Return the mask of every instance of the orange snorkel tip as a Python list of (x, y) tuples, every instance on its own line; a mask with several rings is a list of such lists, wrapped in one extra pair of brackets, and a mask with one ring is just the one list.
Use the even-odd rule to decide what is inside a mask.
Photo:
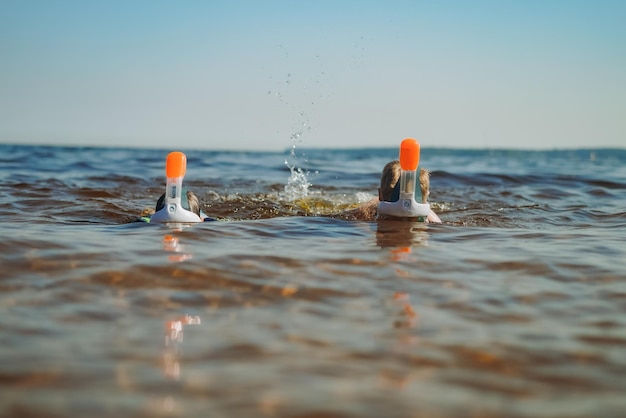
[(401, 169), (405, 171), (415, 171), (418, 167), (420, 156), (420, 145), (418, 141), (412, 138), (406, 138), (401, 142), (400, 151), (400, 161)]
[(181, 178), (185, 176), (186, 170), (186, 155), (181, 152), (172, 152), (168, 154), (166, 161), (166, 178)]

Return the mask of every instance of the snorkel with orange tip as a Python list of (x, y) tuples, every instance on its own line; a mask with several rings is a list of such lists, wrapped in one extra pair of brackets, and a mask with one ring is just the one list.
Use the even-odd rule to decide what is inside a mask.
[(427, 203), (418, 203), (415, 199), (415, 193), (416, 185), (419, 185), (419, 179), (417, 171), (420, 157), (420, 145), (418, 141), (412, 138), (406, 138), (401, 142), (400, 149), (400, 163), (401, 167), (399, 199), (394, 202), (380, 201), (378, 205), (378, 213), (384, 215), (396, 217), (415, 217), (426, 220), (430, 212), (430, 205)]
[[(181, 152), (170, 152), (166, 159), (166, 189), (164, 207), (153, 214), (149, 221), (158, 223), (179, 222), (183, 223), (202, 222), (203, 220), (198, 215), (184, 208), (182, 203), (183, 195), (182, 181), (186, 173), (186, 155)], [(186, 201), (186, 196), (183, 197)]]

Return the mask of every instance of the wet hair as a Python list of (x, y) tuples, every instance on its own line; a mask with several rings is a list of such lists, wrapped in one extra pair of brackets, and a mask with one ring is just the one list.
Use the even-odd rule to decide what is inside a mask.
[(419, 175), (419, 180), (421, 191), (422, 199), (422, 203), (428, 203), (428, 197), (430, 193), (430, 171), (422, 168), (421, 167)]
[(401, 171), (400, 161), (397, 160), (387, 163), (384, 167), (381, 175), (379, 193), (379, 199), (382, 201), (398, 201), (399, 195), (395, 198), (394, 193), (397, 184), (399, 191), (399, 182)]
[[(401, 169), (400, 163), (397, 159), (386, 164), (381, 175), (379, 193), (379, 200), (384, 201), (393, 202), (399, 199), (400, 188), (399, 179), (400, 181)], [(420, 168), (419, 180), (421, 191), (422, 203), (427, 203), (430, 185), (430, 171)]]
[[(186, 191), (183, 195), (181, 199), (181, 204), (183, 208), (199, 216), (200, 216), (200, 205), (198, 197), (194, 193), (190, 191)], [(160, 196), (157, 202), (155, 210), (157, 212), (162, 209), (165, 205), (165, 193)]]
[(199, 216), (200, 216), (200, 205), (198, 197), (192, 192), (191, 191), (187, 191), (187, 196), (189, 204), (189, 210)]

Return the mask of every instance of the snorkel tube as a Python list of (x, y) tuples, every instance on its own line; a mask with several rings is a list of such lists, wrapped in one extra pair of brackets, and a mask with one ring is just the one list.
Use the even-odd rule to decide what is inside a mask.
[(189, 223), (196, 222), (203, 222), (199, 216), (183, 207), (182, 202), (182, 192), (183, 194), (182, 182), (186, 172), (186, 157), (184, 153), (180, 152), (172, 152), (168, 154), (166, 161), (166, 187), (165, 200), (163, 208), (154, 213), (150, 219), (150, 222), (164, 223), (173, 222)]
[(401, 167), (399, 199), (394, 202), (380, 201), (378, 205), (378, 213), (384, 215), (396, 217), (416, 217), (421, 221), (426, 220), (430, 212), (430, 205), (427, 203), (418, 203), (415, 199), (415, 189), (419, 181), (417, 170), (420, 156), (420, 146), (418, 141), (412, 138), (405, 138), (400, 145), (400, 163)]

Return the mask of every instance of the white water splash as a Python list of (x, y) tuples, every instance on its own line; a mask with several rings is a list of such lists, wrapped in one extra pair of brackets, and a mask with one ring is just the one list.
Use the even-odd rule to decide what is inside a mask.
[[(289, 155), (285, 160), (285, 164), (290, 170), (290, 176), (284, 188), (285, 195), (284, 198), (289, 201), (305, 198), (309, 195), (309, 187), (312, 185), (309, 180), (309, 170), (305, 171), (298, 166), (298, 156), (296, 152), (297, 145), (301, 145), (303, 142), (302, 138), (303, 134), (310, 132), (311, 128), (307, 116), (303, 110), (299, 114), (301, 121), (298, 129), (290, 135), (292, 146)], [(305, 157), (304, 152), (300, 156)]]
[[(294, 143), (291, 149), (289, 157), (285, 160), (285, 164), (290, 170), (291, 174), (284, 188), (285, 198), (290, 201), (307, 197), (309, 192), (309, 188), (311, 184), (308, 179), (307, 173), (303, 171), (300, 167), (296, 167), (297, 156), (296, 155), (296, 147)], [(292, 140), (298, 139), (299, 135), (293, 134), (292, 136)]]
[[(290, 137), (292, 145), (290, 152), (285, 161), (285, 165), (290, 169), (290, 175), (284, 188), (283, 198), (288, 201), (295, 201), (309, 196), (311, 184), (309, 180), (310, 171), (301, 169), (302, 161), (298, 161), (296, 147), (302, 145), (303, 141), (302, 136), (311, 132), (311, 124), (308, 115), (311, 106), (315, 106), (310, 94), (307, 84), (312, 84), (311, 80), (290, 71), (273, 89), (268, 90), (268, 95), (274, 95), (282, 105), (297, 113), (297, 119), (292, 127)], [(281, 45), (280, 49), (286, 59), (289, 58), (288, 50)], [(321, 76), (325, 73), (322, 71), (320, 76), (319, 72), (316, 77), (316, 84), (319, 84)], [(319, 56), (315, 55), (315, 61), (319, 62)], [(292, 65), (288, 61), (285, 65)], [(303, 152), (300, 157), (305, 157)]]

